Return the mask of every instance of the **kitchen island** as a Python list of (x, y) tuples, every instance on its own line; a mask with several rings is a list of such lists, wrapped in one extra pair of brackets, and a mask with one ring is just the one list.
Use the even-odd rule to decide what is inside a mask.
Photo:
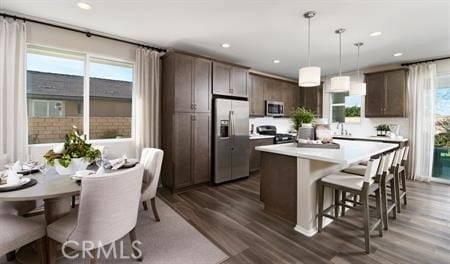
[[(320, 178), (343, 169), (350, 165), (366, 160), (372, 157), (397, 148), (398, 144), (341, 140), (333, 140), (340, 145), (340, 149), (298, 148), (295, 143), (291, 143), (256, 147), (256, 151), (261, 151), (261, 173), (260, 198), (264, 203), (266, 211), (279, 216), (295, 224), (295, 230), (307, 236), (313, 236), (317, 231), (316, 217), (317, 213), (316, 192), (316, 183)], [(325, 208), (333, 203), (331, 190), (326, 190), (325, 199)], [(329, 218), (324, 218), (325, 225), (331, 222)]]

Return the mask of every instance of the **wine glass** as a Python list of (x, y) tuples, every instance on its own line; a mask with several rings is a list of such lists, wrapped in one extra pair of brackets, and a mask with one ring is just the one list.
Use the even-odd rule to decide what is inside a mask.
[(45, 182), (46, 180), (47, 174), (50, 168), (50, 167), (47, 161), (44, 161), (38, 168), (39, 170), (42, 174), (42, 182)]

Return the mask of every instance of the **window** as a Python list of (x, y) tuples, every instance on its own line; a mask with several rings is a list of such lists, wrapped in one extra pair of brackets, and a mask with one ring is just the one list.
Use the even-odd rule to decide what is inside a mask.
[(132, 131), (132, 108), (133, 64), (125, 63), (96, 57), (92, 57), (88, 54), (57, 50), (30, 45), (27, 51), (27, 94), (29, 126), (29, 144), (64, 142), (65, 135), (71, 130), (72, 126), (78, 127), (89, 139), (101, 139), (130, 138)]
[(349, 96), (347, 92), (341, 93), (331, 93), (331, 104), (332, 122), (358, 123), (361, 121), (361, 96)]

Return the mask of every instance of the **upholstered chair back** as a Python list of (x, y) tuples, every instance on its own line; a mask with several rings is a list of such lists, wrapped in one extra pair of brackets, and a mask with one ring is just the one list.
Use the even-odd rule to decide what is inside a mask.
[(148, 200), (155, 197), (159, 181), (163, 159), (163, 152), (161, 149), (151, 148), (144, 148), (141, 155), (140, 164), (142, 164), (144, 168), (144, 172), (141, 201)]
[(92, 241), (96, 246), (109, 244), (119, 239), (130, 232), (136, 226), (138, 210), (141, 192), (142, 181), (144, 169), (142, 165), (138, 164), (134, 168), (121, 170), (111, 173), (86, 177), (82, 179), (79, 210), (77, 224), (73, 232), (69, 237), (69, 240), (76, 241), (81, 244), (84, 241)]
[(379, 166), (381, 159), (379, 156), (377, 159), (372, 159), (368, 161), (368, 163), (366, 171), (364, 177), (364, 182), (370, 182), (372, 178), (376, 176)]

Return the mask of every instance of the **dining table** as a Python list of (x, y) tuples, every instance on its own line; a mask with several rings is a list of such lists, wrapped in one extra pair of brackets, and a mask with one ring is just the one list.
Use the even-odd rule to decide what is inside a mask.
[[(23, 176), (23, 177), (34, 178), (38, 183), (28, 188), (17, 190), (4, 192), (0, 192), (0, 200), (5, 202), (43, 200), (44, 202), (44, 213), (47, 226), (70, 212), (71, 208), (72, 197), (80, 194), (81, 186), (73, 180), (72, 180), (70, 176), (57, 174), (57, 173), (53, 167), (45, 173), (39, 172)], [(56, 242), (50, 241), (47, 245), (46, 249), (47, 253), (47, 259), (48, 263), (56, 263), (57, 253), (57, 246)]]

